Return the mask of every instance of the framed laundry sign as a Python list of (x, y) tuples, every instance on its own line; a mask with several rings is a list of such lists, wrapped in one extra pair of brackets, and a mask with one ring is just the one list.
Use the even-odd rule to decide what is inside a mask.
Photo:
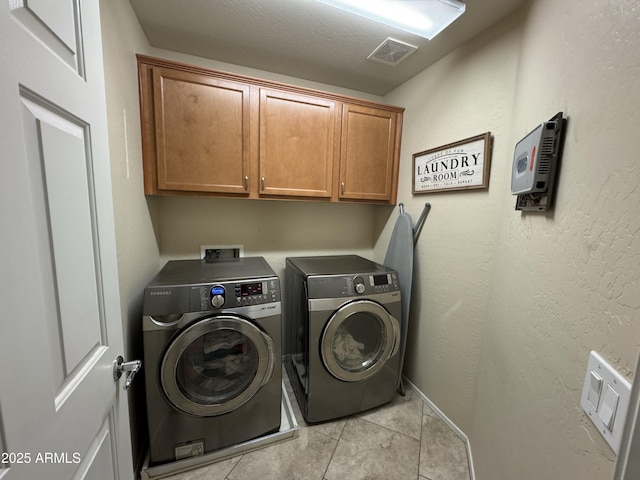
[(477, 189), (488, 188), (490, 168), (492, 140), (491, 132), (486, 133), (436, 148), (413, 154), (413, 194), (418, 194), (451, 190)]

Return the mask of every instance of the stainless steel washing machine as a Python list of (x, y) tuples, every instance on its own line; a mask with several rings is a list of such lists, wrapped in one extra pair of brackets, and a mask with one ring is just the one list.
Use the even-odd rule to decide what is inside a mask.
[(246, 441), (280, 429), (282, 390), (281, 353), (282, 314), (279, 279), (262, 257), (245, 257), (207, 263), (198, 260), (170, 261), (145, 289), (143, 311), (143, 338), (148, 427), (150, 440), (150, 466), (203, 454)]
[(287, 257), (285, 276), (286, 286), (285, 327), (287, 347), (285, 365), (304, 418), (311, 423), (329, 420), (367, 410), (391, 401), (396, 393), (400, 364), (398, 349), (400, 341), (399, 319), (401, 314), (401, 298), (397, 272), (359, 256), (341, 256), (301, 257)]

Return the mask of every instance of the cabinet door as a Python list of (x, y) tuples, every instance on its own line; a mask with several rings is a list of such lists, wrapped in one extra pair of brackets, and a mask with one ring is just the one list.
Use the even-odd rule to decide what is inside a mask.
[(249, 150), (249, 85), (215, 79), (208, 76), (158, 67), (153, 69), (153, 80), (157, 175), (158, 190), (191, 191), (248, 194)]
[(369, 200), (387, 201), (391, 203), (395, 202), (396, 195), (398, 155), (397, 149), (396, 130), (398, 122), (398, 113), (374, 108), (344, 104), (343, 109), (340, 166), (340, 199)]
[(337, 153), (335, 138), (339, 118), (334, 101), (265, 89), (260, 90), (260, 195), (330, 198), (332, 194), (334, 163)]

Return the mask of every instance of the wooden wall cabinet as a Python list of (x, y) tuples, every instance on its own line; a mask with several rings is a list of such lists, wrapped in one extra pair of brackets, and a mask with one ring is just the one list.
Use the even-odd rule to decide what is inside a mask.
[(343, 107), (340, 167), (340, 199), (359, 200), (375, 200), (389, 202), (397, 197), (397, 159), (399, 155), (400, 133), (398, 113), (376, 108), (345, 104)]
[(171, 190), (193, 192), (212, 192), (248, 195), (248, 182), (250, 154), (249, 143), (249, 118), (250, 112), (249, 87), (240, 83), (218, 80), (212, 77), (163, 68), (153, 68), (153, 79), (157, 184), (158, 190)]
[(344, 96), (176, 63), (138, 55), (145, 195), (208, 195), (253, 198), (314, 199), (320, 201), (394, 204), (396, 200), (403, 109)]
[(259, 141), (259, 154), (260, 196), (283, 196), (331, 198), (333, 191), (333, 172), (336, 153), (336, 132), (339, 127), (339, 110), (334, 102), (320, 98), (260, 88), (259, 116), (260, 120)]

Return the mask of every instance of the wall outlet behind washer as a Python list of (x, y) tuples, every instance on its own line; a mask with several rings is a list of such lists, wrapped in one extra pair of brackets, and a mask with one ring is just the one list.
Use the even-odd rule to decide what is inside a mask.
[(201, 245), (200, 250), (200, 258), (208, 262), (220, 259), (238, 258), (244, 256), (244, 245)]

